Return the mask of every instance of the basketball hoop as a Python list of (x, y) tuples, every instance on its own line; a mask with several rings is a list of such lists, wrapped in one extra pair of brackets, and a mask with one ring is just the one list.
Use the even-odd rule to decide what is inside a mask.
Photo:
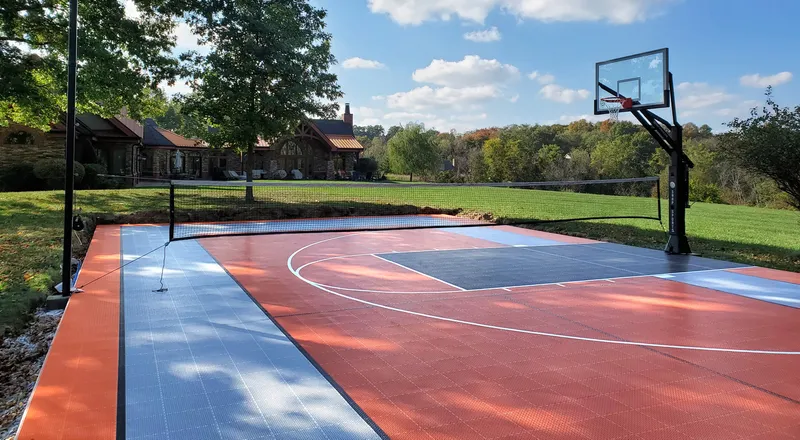
[(628, 98), (616, 97), (605, 97), (600, 100), (606, 103), (606, 108), (608, 111), (609, 116), (609, 120), (614, 121), (619, 121), (619, 113), (621, 109), (628, 109), (632, 107), (633, 103), (632, 99)]

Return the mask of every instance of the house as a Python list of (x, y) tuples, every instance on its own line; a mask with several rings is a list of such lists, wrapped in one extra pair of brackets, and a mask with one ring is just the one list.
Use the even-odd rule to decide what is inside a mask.
[[(89, 114), (81, 114), (76, 116), (77, 129), (76, 134), (76, 161), (83, 163), (104, 163), (111, 174), (138, 176), (138, 156), (142, 143), (142, 131), (138, 123), (122, 115), (110, 118), (105, 118)], [(16, 164), (23, 163), (33, 164), (42, 159), (55, 158), (63, 158), (66, 132), (65, 124), (57, 123), (47, 132), (16, 124), (11, 124), (7, 127), (0, 127), (0, 169)]]
[[(267, 178), (277, 176), (281, 169), (288, 174), (293, 170), (299, 170), (304, 176), (315, 179), (332, 179), (342, 174), (349, 175), (364, 148), (356, 139), (353, 133), (353, 115), (350, 111), (350, 106), (346, 103), (343, 118), (338, 120), (304, 119), (291, 137), (271, 145), (262, 141), (255, 146), (254, 170), (261, 170)], [(243, 171), (248, 154), (233, 151), (211, 149), (199, 140), (186, 138), (157, 126), (154, 120), (145, 120), (142, 154), (145, 158), (142, 176), (156, 178), (189, 178), (208, 179), (219, 178), (224, 170)]]
[[(112, 118), (104, 118), (94, 115), (84, 114), (77, 117), (78, 125), (76, 148), (76, 161), (83, 163), (101, 163), (106, 165), (109, 174), (131, 177), (134, 185), (139, 178), (172, 179), (209, 179), (220, 178), (224, 170), (243, 172), (248, 156), (231, 150), (212, 149), (200, 140), (188, 138), (158, 126), (154, 120), (148, 118), (142, 125), (123, 114)], [(347, 103), (342, 120), (305, 119), (300, 123), (293, 136), (271, 145), (262, 141), (255, 146), (254, 169), (261, 170), (266, 177), (278, 176), (280, 170), (286, 171), (299, 170), (305, 177), (317, 179), (333, 179), (350, 173), (364, 148), (353, 135), (353, 116)], [(64, 124), (56, 124), (48, 133), (18, 125), (0, 128), (0, 168), (22, 161), (34, 162), (40, 159), (63, 157), (65, 132)]]

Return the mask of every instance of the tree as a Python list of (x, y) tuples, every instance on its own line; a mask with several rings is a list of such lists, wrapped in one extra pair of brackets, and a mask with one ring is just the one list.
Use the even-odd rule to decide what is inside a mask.
[[(247, 151), (247, 179), (252, 182), (255, 145), (260, 139), (274, 144), (292, 133), (305, 116), (332, 117), (338, 108), (334, 101), (342, 96), (336, 76), (327, 70), (336, 61), (330, 51), (331, 35), (325, 32), (326, 11), (310, 6), (306, 0), (281, 0), (277, 1), (245, 0), (234, 2), (218, 2), (214, 0), (196, 0), (201, 7), (187, 18), (197, 34), (208, 40), (214, 49), (207, 55), (192, 54), (184, 59), (192, 63), (192, 93), (184, 98), (186, 109), (201, 120), (208, 120), (216, 127), (205, 136), (212, 148), (239, 148)], [(253, 201), (252, 188), (247, 188), (246, 200)]]
[(205, 137), (208, 130), (208, 126), (190, 116), (183, 113), (180, 103), (176, 101), (172, 101), (168, 105), (166, 110), (163, 115), (158, 116), (154, 118), (159, 127), (167, 129), (189, 138), (200, 138)]
[(422, 124), (409, 124), (390, 139), (387, 145), (390, 165), (393, 171), (402, 174), (409, 174), (412, 181), (414, 173), (423, 174), (437, 171), (441, 166), (441, 161), (436, 139), (437, 132), (430, 130), (426, 130)]
[(732, 130), (722, 136), (725, 151), (743, 168), (774, 180), (780, 190), (788, 194), (791, 198), (790, 204), (800, 210), (800, 106), (782, 108), (773, 101), (771, 86), (766, 91), (766, 104), (760, 110), (756, 108), (752, 109), (750, 117), (745, 119), (737, 118), (726, 124)]
[(391, 126), (388, 130), (386, 134), (386, 142), (388, 142), (399, 132), (403, 129), (403, 127), (398, 125), (394, 125), (396, 126)]
[(377, 170), (382, 176), (390, 171), (389, 159), (387, 146), (380, 137), (376, 137), (367, 145), (363, 154), (363, 157), (374, 159), (378, 166)]
[[(78, 46), (79, 62), (77, 96), (77, 113), (94, 113), (106, 117), (116, 115), (124, 107), (133, 118), (156, 114), (163, 110), (164, 98), (156, 86), (163, 81), (172, 82), (179, 73), (179, 61), (170, 54), (175, 44), (172, 32), (175, 25), (173, 16), (183, 13), (169, 0), (133, 0), (140, 16), (135, 19), (127, 17), (122, 3), (115, 0), (81, 0)], [(47, 130), (50, 124), (59, 120), (66, 106), (68, 0), (4, 0), (0, 5), (0, 111), (0, 125), (15, 122)]]
[(383, 126), (379, 125), (370, 125), (368, 126), (354, 126), (353, 129), (355, 136), (362, 136), (367, 138), (370, 140), (377, 138), (382, 138), (385, 136), (385, 132)]

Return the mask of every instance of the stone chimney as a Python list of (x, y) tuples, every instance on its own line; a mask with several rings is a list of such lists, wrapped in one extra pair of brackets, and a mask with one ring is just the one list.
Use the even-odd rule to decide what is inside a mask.
[(343, 121), (348, 124), (352, 126), (353, 124), (353, 114), (351, 114), (350, 109), (350, 104), (346, 102), (345, 107), (345, 111), (343, 117)]

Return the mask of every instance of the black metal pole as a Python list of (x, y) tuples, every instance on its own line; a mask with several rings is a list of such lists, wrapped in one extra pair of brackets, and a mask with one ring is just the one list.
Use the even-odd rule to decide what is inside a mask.
[(74, 185), (74, 163), (76, 128), (76, 111), (75, 107), (76, 95), (77, 55), (77, 30), (78, 0), (70, 0), (69, 11), (68, 56), (67, 112), (66, 121), (66, 136), (65, 155), (66, 161), (65, 180), (64, 216), (62, 275), (62, 295), (67, 296), (71, 294), (72, 284), (71, 276), (72, 256), (71, 248), (72, 244), (72, 228)]
[(687, 254), (691, 253), (686, 233), (685, 212), (688, 193), (688, 182), (686, 178), (687, 164), (683, 161), (682, 140), (682, 127), (676, 124), (671, 131), (671, 141), (673, 149), (670, 154), (671, 162), (669, 169), (669, 240), (664, 251), (671, 254)]

